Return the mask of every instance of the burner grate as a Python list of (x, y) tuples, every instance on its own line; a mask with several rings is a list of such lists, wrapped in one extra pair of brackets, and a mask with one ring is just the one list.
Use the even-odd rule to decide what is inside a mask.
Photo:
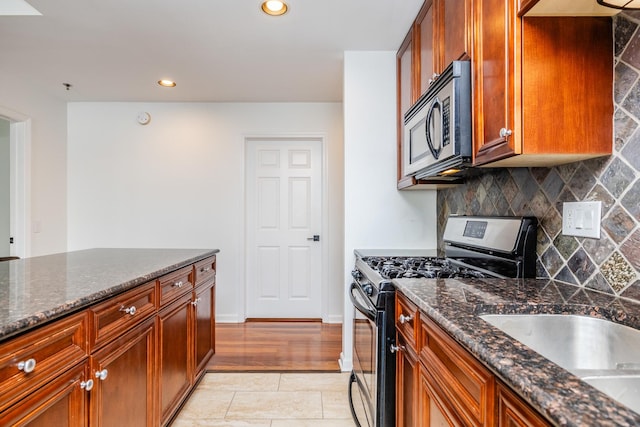
[(485, 278), (487, 275), (479, 271), (468, 268), (456, 266), (447, 259), (434, 257), (362, 257), (364, 262), (386, 279), (405, 278)]

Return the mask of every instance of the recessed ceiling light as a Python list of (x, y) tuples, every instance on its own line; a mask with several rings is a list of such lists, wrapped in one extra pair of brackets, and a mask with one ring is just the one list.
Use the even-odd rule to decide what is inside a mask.
[(158, 83), (160, 86), (167, 87), (175, 87), (176, 85), (177, 84), (173, 81), (165, 79), (161, 79), (163, 80), (159, 80)]
[(278, 16), (282, 15), (286, 13), (288, 9), (287, 5), (283, 1), (275, 0), (269, 0), (263, 2), (261, 7), (262, 7), (263, 12), (269, 15), (274, 16)]

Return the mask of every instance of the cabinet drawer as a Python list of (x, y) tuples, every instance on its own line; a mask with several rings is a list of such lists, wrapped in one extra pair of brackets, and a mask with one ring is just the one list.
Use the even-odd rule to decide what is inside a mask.
[(208, 279), (215, 278), (216, 270), (216, 257), (214, 256), (200, 261), (195, 264), (195, 284), (196, 286), (207, 281)]
[(114, 297), (105, 302), (95, 306), (90, 309), (91, 315), (91, 326), (90, 347), (92, 351), (116, 337), (122, 334), (148, 317), (156, 312), (156, 284), (155, 281), (141, 286)]
[(193, 270), (192, 266), (189, 266), (168, 274), (159, 279), (160, 305), (161, 307), (173, 301), (182, 295), (193, 290)]
[(61, 372), (83, 360), (87, 355), (87, 312), (82, 312), (38, 329), (3, 344), (0, 356), (0, 412), (6, 407), (51, 379)]
[(395, 322), (397, 331), (403, 335), (409, 345), (415, 349), (417, 346), (417, 333), (415, 325), (417, 324), (418, 314), (418, 310), (417, 306), (408, 300), (405, 296), (400, 293), (396, 293), (397, 297), (396, 296)]
[(495, 388), (495, 378), (489, 371), (432, 321), (425, 316), (420, 322), (420, 336), (421, 348), (419, 357), (425, 368), (430, 374), (443, 392), (446, 401), (455, 407), (455, 411), (462, 420), (464, 425), (471, 426), (488, 426), (493, 424), (493, 399)]

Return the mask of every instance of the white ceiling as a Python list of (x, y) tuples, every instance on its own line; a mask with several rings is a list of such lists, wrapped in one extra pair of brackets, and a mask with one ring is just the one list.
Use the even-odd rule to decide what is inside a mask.
[[(34, 89), (71, 101), (94, 101), (333, 102), (342, 100), (343, 51), (397, 50), (423, 0), (289, 0), (289, 12), (279, 18), (262, 14), (258, 0), (28, 0), (43, 16), (0, 16), (0, 76), (4, 79), (18, 78), (27, 81)], [(162, 78), (174, 79), (178, 85), (172, 89), (161, 88), (155, 83)], [(73, 85), (68, 92), (62, 84), (67, 82)]]

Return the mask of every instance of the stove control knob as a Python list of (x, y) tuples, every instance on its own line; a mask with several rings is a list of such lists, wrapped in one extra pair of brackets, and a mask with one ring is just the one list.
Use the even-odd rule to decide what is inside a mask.
[(362, 279), (363, 275), (362, 274), (359, 270), (355, 269), (353, 270), (352, 270), (351, 274), (354, 279), (358, 280)]
[(373, 294), (373, 286), (369, 283), (365, 284), (362, 287), (364, 291), (368, 296), (372, 296)]

